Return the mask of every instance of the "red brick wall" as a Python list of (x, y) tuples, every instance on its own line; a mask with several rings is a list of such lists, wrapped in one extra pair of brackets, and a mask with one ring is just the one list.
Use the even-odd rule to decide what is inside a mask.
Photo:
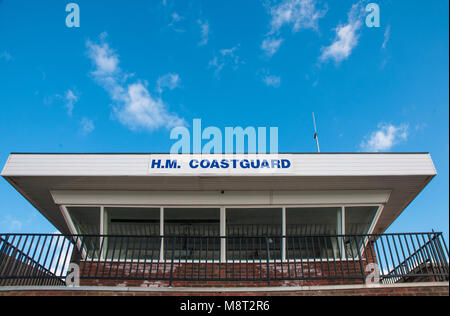
[[(335, 261), (323, 259), (319, 261), (289, 263), (271, 263), (268, 268), (266, 263), (256, 263), (252, 264), (236, 263), (218, 264), (206, 263), (196, 264), (175, 262), (172, 274), (175, 281), (171, 284), (176, 287), (263, 287), (268, 285), (267, 279), (269, 274), (271, 281), (270, 286), (302, 286), (325, 285), (354, 284), (364, 284), (360, 261)], [(127, 263), (95, 262), (88, 261), (80, 264), (80, 272), (82, 276), (102, 276), (107, 280), (97, 279), (81, 280), (81, 285), (90, 286), (128, 286), (167, 287), (169, 284), (171, 264), (167, 263), (158, 264), (154, 262)], [(376, 252), (370, 242), (363, 253), (363, 267), (364, 271), (368, 263), (377, 263)], [(296, 279), (298, 280), (273, 281), (277, 279)], [(217, 281), (201, 281), (206, 279), (212, 279)], [(180, 281), (183, 279), (189, 279), (195, 281)], [(218, 281), (224, 279), (229, 279), (234, 281)], [(261, 279), (265, 281), (251, 281)], [(303, 275), (304, 280), (299, 280)]]
[[(312, 262), (300, 264), (286, 263), (272, 263), (268, 266), (264, 263), (234, 264), (230, 263), (224, 264), (199, 263), (195, 264), (189, 263), (174, 263), (172, 275), (174, 280), (172, 286), (177, 287), (263, 287), (268, 285), (268, 274), (271, 280), (270, 286), (297, 286), (318, 285), (363, 284), (360, 261), (349, 261), (347, 262)], [(121, 263), (87, 262), (80, 264), (80, 275), (87, 277), (100, 277), (96, 279), (81, 279), (81, 285), (88, 286), (108, 286), (167, 287), (169, 283), (171, 267), (171, 263), (155, 264)], [(102, 277), (110, 280), (101, 280)], [(182, 281), (187, 278), (191, 281)], [(337, 279), (324, 279), (329, 277)], [(310, 280), (297, 280), (302, 278)], [(215, 281), (202, 281), (209, 279)], [(221, 281), (226, 279), (231, 281)]]

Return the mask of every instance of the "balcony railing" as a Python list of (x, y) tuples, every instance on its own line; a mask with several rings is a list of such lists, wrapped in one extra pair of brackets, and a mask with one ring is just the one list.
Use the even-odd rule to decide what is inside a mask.
[(0, 286), (29, 285), (64, 285), (68, 279), (80, 278), (82, 285), (94, 281), (101, 285), (103, 281), (130, 281), (165, 282), (169, 285), (179, 282), (250, 282), (261, 281), (269, 285), (281, 282), (285, 284), (307, 284), (310, 280), (321, 284), (390, 283), (436, 281), (449, 281), (449, 254), (442, 233), (427, 233), (367, 235), (266, 236), (206, 236), (129, 236), (95, 235), (0, 234)]

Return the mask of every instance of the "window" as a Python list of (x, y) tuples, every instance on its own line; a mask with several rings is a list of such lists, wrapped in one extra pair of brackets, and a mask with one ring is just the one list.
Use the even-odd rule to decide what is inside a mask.
[(282, 209), (278, 208), (272, 209), (265, 208), (253, 209), (245, 208), (233, 209), (231, 208), (226, 210), (227, 250), (227, 258), (235, 260), (255, 260), (267, 258), (267, 248), (269, 248), (270, 259), (281, 259), (282, 238), (278, 237), (282, 235)]
[(67, 210), (71, 218), (76, 230), (78, 234), (83, 235), (100, 235), (100, 207), (68, 207)]
[(105, 208), (104, 224), (105, 222), (104, 232), (109, 235), (117, 235), (160, 236), (160, 208)]
[(286, 240), (286, 258), (290, 259), (299, 258), (307, 259), (314, 258), (333, 258), (339, 256), (339, 242), (338, 237), (329, 235), (338, 235), (338, 218), (342, 208), (330, 207), (332, 208), (286, 208), (286, 234), (288, 238)]
[(220, 259), (220, 208), (166, 208), (164, 211), (164, 235), (169, 237), (164, 238), (165, 259), (169, 260), (173, 259), (178, 260), (193, 260)]
[[(126, 260), (137, 259), (143, 260), (150, 259), (156, 259), (160, 257), (161, 244), (160, 229), (160, 208), (105, 208), (104, 219), (104, 233), (112, 237), (105, 238), (102, 250), (105, 258), (118, 258)], [(128, 237), (130, 236), (139, 236), (137, 237)]]
[(374, 220), (378, 210), (379, 206), (363, 206), (361, 207), (346, 207), (345, 212), (346, 216), (345, 221), (346, 226), (345, 229), (346, 234), (351, 235), (357, 235), (368, 234), (370, 227)]
[(98, 235), (94, 236), (83, 237), (82, 243), (84, 252), (87, 257), (98, 257), (101, 242), (98, 236), (100, 233), (100, 207), (67, 207), (67, 211), (76, 230), (76, 233), (80, 235)]
[(368, 234), (371, 226), (374, 220), (376, 215), (379, 208), (378, 206), (362, 206), (358, 207), (345, 207), (345, 231), (346, 235), (353, 235), (345, 238), (345, 254), (347, 257), (351, 257), (355, 258), (359, 256), (362, 251), (367, 239), (364, 235)]
[[(218, 207), (201, 208), (197, 207), (169, 208), (149, 207), (66, 207), (77, 234), (83, 235), (80, 244), (86, 257), (127, 260), (156, 260), (162, 258), (166, 260), (219, 260), (222, 252), (230, 260), (254, 260), (269, 259), (273, 260), (290, 259), (313, 259), (356, 258), (364, 249), (365, 242), (380, 206), (341, 207), (287, 207), (283, 221), (283, 208), (226, 208), (225, 213), (226, 222), (221, 224), (221, 213)], [(226, 239), (221, 239), (221, 232), (226, 235)]]

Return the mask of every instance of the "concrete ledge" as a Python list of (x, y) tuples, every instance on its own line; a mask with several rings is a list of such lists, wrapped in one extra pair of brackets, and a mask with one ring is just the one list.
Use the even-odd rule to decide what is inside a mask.
[(200, 288), (180, 287), (176, 288), (164, 287), (90, 287), (67, 287), (45, 286), (22, 286), (0, 287), (0, 292), (24, 292), (28, 291), (33, 292), (53, 292), (57, 291), (78, 292), (120, 292), (124, 293), (129, 292), (168, 293), (222, 293), (258, 293), (309, 292), (338, 291), (360, 291), (390, 289), (391, 290), (407, 288), (440, 288), (449, 287), (449, 282), (427, 282), (425, 283), (409, 283), (378, 285), (340, 285), (320, 286), (284, 287), (257, 287), (235, 288)]

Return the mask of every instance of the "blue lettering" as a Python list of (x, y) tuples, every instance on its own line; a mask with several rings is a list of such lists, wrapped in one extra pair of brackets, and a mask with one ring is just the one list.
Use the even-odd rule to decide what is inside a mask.
[(170, 160), (166, 160), (166, 163), (165, 168), (168, 169), (177, 169), (177, 160), (172, 161)]
[(219, 164), (217, 160), (213, 160), (211, 164), (211, 167), (209, 168), (218, 168), (218, 169), (220, 168)]
[(278, 168), (280, 168), (280, 161), (278, 160), (272, 160), (271, 165), (271, 166), (273, 169)]
[(263, 160), (261, 164), (261, 168), (270, 168), (270, 166), (267, 160)]
[(226, 169), (229, 168), (230, 164), (229, 164), (228, 160), (223, 159), (221, 162), (221, 168), (222, 168)]
[(253, 159), (251, 162), (251, 167), (255, 169), (256, 169), (260, 168), (261, 162), (259, 159), (255, 161)]
[(200, 167), (204, 169), (209, 168), (211, 163), (210, 162), (209, 160), (202, 160), (200, 163)]
[(198, 167), (198, 162), (199, 164), (198, 160), (194, 159), (190, 161), (189, 166), (193, 169), (197, 169)]
[(248, 160), (242, 160), (240, 163), (241, 168), (246, 169), (250, 168), (250, 164)]
[(282, 160), (281, 163), (282, 163), (282, 167), (283, 169), (287, 169), (291, 167), (291, 163), (290, 160)]
[(151, 168), (153, 169), (156, 168), (161, 168), (161, 162), (162, 164), (161, 160), (152, 160)]

